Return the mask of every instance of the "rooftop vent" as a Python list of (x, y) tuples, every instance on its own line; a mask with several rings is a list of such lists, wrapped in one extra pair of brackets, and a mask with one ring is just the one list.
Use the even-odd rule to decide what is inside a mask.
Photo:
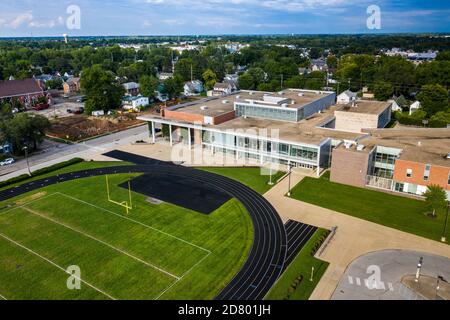
[(253, 95), (254, 93), (255, 92), (251, 91), (250, 90), (249, 95)]
[(448, 153), (446, 157), (446, 159), (450, 159), (450, 153)]
[(361, 145), (361, 144), (357, 146), (357, 151), (363, 151), (365, 149), (365, 145)]
[(303, 97), (304, 95), (304, 93), (300, 92), (302, 93), (298, 93), (299, 98), (300, 97)]
[(229, 100), (222, 100), (223, 105), (224, 104), (228, 104), (229, 102)]
[(284, 103), (281, 105), (283, 108), (287, 108), (288, 106), (288, 104)]
[(200, 109), (202, 110), (206, 110), (209, 108), (206, 106), (201, 106)]
[(236, 99), (240, 99), (241, 97), (242, 96), (238, 95), (237, 94)]
[(285, 92), (281, 91), (277, 93), (280, 95), (284, 95), (284, 93)]

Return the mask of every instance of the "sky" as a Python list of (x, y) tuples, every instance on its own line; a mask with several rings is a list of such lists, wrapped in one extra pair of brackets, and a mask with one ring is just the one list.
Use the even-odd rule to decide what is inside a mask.
[[(450, 33), (450, 0), (267, 0), (76, 0), (0, 0), (0, 37), (37, 36), (60, 36), (65, 33), (71, 36), (157, 35), (213, 35), (236, 34), (323, 34), (438, 32)], [(368, 18), (371, 22), (369, 29), (367, 22)]]

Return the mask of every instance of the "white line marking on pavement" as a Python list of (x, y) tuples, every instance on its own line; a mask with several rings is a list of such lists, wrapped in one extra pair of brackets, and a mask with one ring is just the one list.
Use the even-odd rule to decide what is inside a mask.
[(90, 287), (103, 294), (113, 300), (117, 300), (116, 299), (107, 293), (96, 287), (84, 280), (69, 273), (62, 267), (58, 265), (52, 261), (46, 258), (32, 250), (21, 244), (13, 240), (1, 233), (0, 232), (0, 237), (1, 237), (8, 241), (25, 250), (29, 252), (47, 262), (59, 269), (63, 271), (63, 272), (72, 276), (84, 283)]

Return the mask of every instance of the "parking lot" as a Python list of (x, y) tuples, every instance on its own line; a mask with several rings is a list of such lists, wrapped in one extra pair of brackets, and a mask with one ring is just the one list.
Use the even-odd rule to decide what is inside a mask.
[(69, 98), (57, 97), (53, 98), (54, 103), (49, 109), (37, 111), (33, 110), (29, 112), (33, 113), (38, 114), (46, 117), (50, 119), (55, 118), (60, 118), (73, 116), (73, 113), (67, 112), (69, 110), (76, 110), (80, 108), (84, 108), (84, 103), (78, 102), (81, 97), (80, 95), (76, 95), (78, 96), (73, 96)]

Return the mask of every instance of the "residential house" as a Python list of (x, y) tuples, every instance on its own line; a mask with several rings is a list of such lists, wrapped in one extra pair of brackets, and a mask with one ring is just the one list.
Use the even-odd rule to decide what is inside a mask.
[(141, 107), (144, 107), (149, 105), (149, 98), (140, 95), (136, 96), (126, 96), (122, 97), (123, 109), (127, 110), (140, 111)]
[(74, 77), (67, 79), (63, 84), (64, 93), (66, 94), (70, 94), (80, 92), (81, 90), (81, 79), (78, 77)]
[(355, 93), (349, 90), (347, 90), (338, 95), (337, 100), (337, 104), (348, 104), (356, 100), (357, 96), (357, 93)]
[(139, 90), (140, 86), (138, 83), (132, 82), (128, 82), (121, 85), (125, 88), (126, 92), (127, 95), (136, 96), (139, 94)]
[(213, 88), (212, 92), (212, 96), (217, 96), (228, 95), (235, 91), (236, 91), (236, 87), (229, 83), (224, 83), (216, 83)]
[(421, 108), (421, 103), (418, 101), (416, 101), (410, 105), (410, 108), (409, 115), (411, 115), (417, 111)]
[(24, 105), (26, 109), (27, 108), (31, 108), (33, 102), (39, 98), (45, 96), (44, 88), (35, 79), (29, 78), (30, 79), (18, 80), (0, 81), (0, 101), (6, 102), (10, 102), (14, 106), (15, 102), (17, 101)]
[(174, 74), (172, 73), (171, 73), (162, 72), (158, 74), (158, 78), (160, 81), (164, 81), (170, 78), (173, 78)]
[(185, 83), (184, 88), (184, 95), (187, 96), (193, 96), (198, 95), (205, 90), (204, 89), (202, 82), (198, 80), (193, 80), (195, 81), (190, 81)]
[(311, 62), (310, 67), (312, 71), (327, 71), (328, 69), (328, 67), (325, 59), (313, 59), (315, 60), (311, 60)]

